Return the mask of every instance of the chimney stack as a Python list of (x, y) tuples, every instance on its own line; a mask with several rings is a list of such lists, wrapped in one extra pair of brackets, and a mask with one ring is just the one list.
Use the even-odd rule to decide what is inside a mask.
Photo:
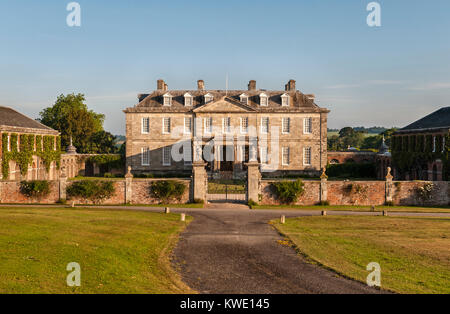
[(248, 89), (249, 91), (253, 91), (256, 90), (256, 81), (254, 80), (250, 80), (248, 84)]
[(157, 81), (157, 90), (161, 90), (160, 91), (164, 90), (166, 84), (165, 84), (164, 80), (160, 79), (158, 80)]
[(168, 86), (165, 82), (164, 84), (164, 91), (167, 91), (168, 90)]
[(197, 83), (198, 90), (203, 90), (205, 89), (204, 82), (203, 80), (198, 80)]
[(295, 87), (296, 81), (292, 79), (285, 85), (285, 90), (288, 91), (295, 91), (296, 89), (296, 85)]

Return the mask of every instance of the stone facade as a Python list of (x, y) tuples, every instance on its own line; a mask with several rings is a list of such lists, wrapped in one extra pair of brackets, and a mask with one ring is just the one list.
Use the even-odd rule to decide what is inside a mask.
[(285, 91), (275, 91), (257, 90), (255, 81), (250, 81), (248, 90), (221, 91), (213, 90), (204, 90), (204, 82), (198, 81), (198, 90), (169, 91), (166, 85), (161, 79), (158, 84), (158, 89), (150, 94), (139, 95), (139, 102), (136, 106), (126, 109), (126, 164), (132, 167), (133, 173), (183, 173), (187, 174), (192, 173), (193, 147), (198, 146), (202, 149), (202, 159), (207, 162), (207, 171), (210, 176), (227, 173), (234, 177), (244, 177), (246, 173), (245, 163), (249, 161), (250, 150), (255, 149), (258, 160), (262, 163), (262, 172), (269, 171), (275, 175), (289, 173), (309, 174), (317, 175), (327, 162), (327, 118), (328, 110), (317, 106), (314, 102), (314, 96), (303, 94), (295, 89), (295, 81), (289, 81)]

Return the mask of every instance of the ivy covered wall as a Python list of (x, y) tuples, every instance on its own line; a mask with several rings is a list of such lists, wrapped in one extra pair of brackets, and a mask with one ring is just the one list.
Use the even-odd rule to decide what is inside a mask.
[(402, 175), (418, 167), (422, 167), (438, 159), (442, 160), (443, 166), (443, 179), (446, 181), (450, 180), (450, 161), (449, 157), (450, 147), (450, 134), (448, 133), (434, 134), (423, 134), (425, 133), (401, 135), (403, 134), (394, 135), (391, 140), (392, 161), (394, 166)]
[(41, 158), (43, 162), (47, 172), (49, 172), (52, 162), (56, 162), (58, 170), (60, 166), (61, 150), (60, 136), (27, 134), (7, 133), (1, 133), (1, 141), (2, 157), (1, 159), (2, 175), (4, 179), (9, 178), (10, 169), (9, 168), (9, 163), (12, 159), (19, 166), (21, 175), (23, 176), (27, 175), (29, 167), (33, 161), (33, 156), (37, 156)]

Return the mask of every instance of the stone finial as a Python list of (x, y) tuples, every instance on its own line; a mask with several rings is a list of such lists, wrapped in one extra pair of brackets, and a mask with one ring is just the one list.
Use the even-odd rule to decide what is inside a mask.
[(322, 179), (327, 179), (328, 177), (326, 174), (326, 169), (324, 166), (322, 169), (322, 173), (320, 177)]
[(393, 178), (393, 176), (391, 174), (391, 167), (387, 167), (387, 171), (386, 180), (392, 180)]
[(77, 154), (76, 147), (73, 145), (72, 136), (70, 136), (70, 143), (66, 150), (67, 154)]
[(131, 172), (132, 169), (131, 166), (128, 166), (128, 170), (126, 175), (124, 176), (127, 178), (132, 178), (133, 176)]

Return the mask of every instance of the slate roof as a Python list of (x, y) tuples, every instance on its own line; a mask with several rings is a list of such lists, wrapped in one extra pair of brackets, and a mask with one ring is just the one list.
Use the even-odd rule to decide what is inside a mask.
[(450, 128), (450, 107), (444, 107), (430, 114), (399, 130), (399, 132), (406, 131), (404, 132), (411, 131), (431, 129), (441, 129)]
[[(133, 107), (125, 109), (124, 112), (187, 112), (204, 105), (204, 95), (210, 93), (214, 98), (213, 102), (219, 100), (226, 96), (240, 103), (240, 95), (244, 94), (248, 96), (248, 102), (247, 106), (254, 108), (259, 112), (288, 111), (328, 112), (328, 110), (320, 107), (308, 96), (298, 91), (278, 91), (256, 90), (171, 90), (165, 91), (161, 90), (156, 90), (150, 94), (142, 94), (138, 95), (139, 103)], [(193, 98), (193, 107), (184, 107), (184, 94), (189, 93)], [(169, 93), (172, 97), (172, 107), (163, 106), (163, 94)], [(290, 107), (282, 107), (281, 102), (281, 95), (286, 94), (290, 95)], [(269, 97), (268, 106), (259, 106), (259, 95), (263, 93)]]
[(37, 121), (22, 114), (13, 109), (8, 107), (0, 106), (0, 128), (4, 129), (8, 127), (19, 128), (26, 128), (43, 131), (45, 133), (51, 133), (58, 134), (59, 132), (53, 129), (42, 124)]

